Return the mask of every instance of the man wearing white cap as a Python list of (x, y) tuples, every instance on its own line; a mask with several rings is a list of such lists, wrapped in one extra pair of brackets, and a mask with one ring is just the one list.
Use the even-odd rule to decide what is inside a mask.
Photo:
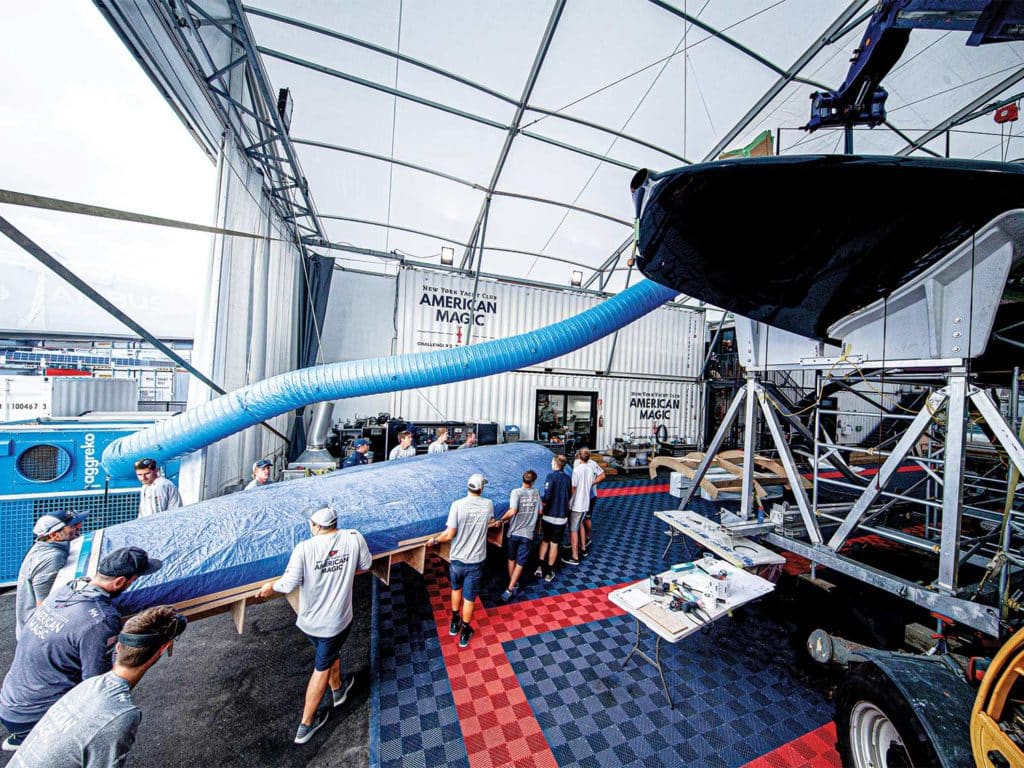
[(493, 502), (481, 496), (487, 480), (481, 473), (475, 473), (467, 481), (468, 494), (452, 503), (444, 532), (428, 540), (428, 545), (432, 546), (439, 542), (452, 541), (450, 552), (450, 572), (452, 616), (449, 631), (450, 636), (459, 635), (459, 648), (467, 647), (473, 634), (471, 623), (475, 600), (482, 582), (483, 568), (486, 557), (486, 540), (488, 528), (495, 523)]
[(300, 587), (297, 625), (315, 649), (314, 670), (307, 686), (302, 718), (294, 740), (295, 744), (304, 744), (326, 722), (330, 709), (319, 710), (319, 706), (329, 684), (332, 691), (332, 706), (337, 707), (344, 703), (355, 678), (349, 675), (342, 676), (340, 670), (340, 652), (350, 630), (352, 618), (352, 589), (356, 571), (366, 571), (371, 566), (371, 556), (365, 540), (357, 530), (337, 530), (337, 516), (334, 508), (326, 507), (314, 511), (309, 519), (312, 537), (299, 543), (292, 552), (284, 574), (280, 579), (263, 584), (255, 595), (260, 598), (269, 597), (274, 591), (285, 594)]
[(271, 476), (271, 472), (273, 464), (269, 459), (264, 458), (255, 462), (252, 466), (252, 473), (253, 479), (246, 485), (244, 490), (248, 490), (265, 487), (273, 483)]
[(48, 597), (58, 573), (65, 565), (69, 556), (70, 542), (81, 534), (82, 523), (88, 518), (87, 514), (76, 515), (74, 509), (52, 515), (42, 515), (33, 527), (35, 541), (23, 561), (19, 570), (16, 595), (15, 626), (16, 639), (20, 639), (21, 630), (33, 612)]

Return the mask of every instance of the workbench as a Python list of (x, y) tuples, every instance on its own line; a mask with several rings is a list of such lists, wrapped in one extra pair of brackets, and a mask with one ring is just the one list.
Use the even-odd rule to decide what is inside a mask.
[[(623, 667), (635, 653), (657, 669), (670, 707), (674, 706), (665, 678), (659, 649), (663, 640), (674, 644), (700, 630), (707, 628), (733, 610), (773, 591), (774, 585), (768, 581), (722, 560), (703, 558), (695, 562), (693, 569), (684, 572), (666, 571), (657, 576), (664, 582), (677, 584), (700, 598), (701, 615), (670, 610), (671, 595), (657, 595), (650, 592), (653, 577), (609, 593), (608, 600), (633, 617), (636, 623), (636, 643), (622, 663)], [(723, 599), (716, 598), (711, 574), (725, 570), (730, 584), (728, 596)], [(643, 626), (655, 634), (655, 646), (653, 658), (641, 648)]]

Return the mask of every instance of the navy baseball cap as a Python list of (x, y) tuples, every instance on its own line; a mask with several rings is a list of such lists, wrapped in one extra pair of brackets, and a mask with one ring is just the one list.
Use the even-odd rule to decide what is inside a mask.
[(97, 568), (97, 573), (110, 577), (122, 577), (141, 576), (154, 573), (162, 567), (162, 561), (148, 556), (145, 550), (134, 546), (114, 550), (101, 560)]
[(268, 467), (270, 467), (274, 464), (268, 459), (264, 458), (255, 462), (252, 466), (252, 471), (254, 472), (258, 469)]
[(353, 447), (357, 448), (370, 445), (370, 441), (365, 438), (357, 438), (353, 443)]

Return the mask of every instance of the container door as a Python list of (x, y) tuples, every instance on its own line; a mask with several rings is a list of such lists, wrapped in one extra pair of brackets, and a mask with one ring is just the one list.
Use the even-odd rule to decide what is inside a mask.
[(595, 448), (597, 428), (597, 392), (538, 390), (536, 394), (535, 429), (534, 440), (552, 445), (563, 445), (567, 456), (581, 446)]

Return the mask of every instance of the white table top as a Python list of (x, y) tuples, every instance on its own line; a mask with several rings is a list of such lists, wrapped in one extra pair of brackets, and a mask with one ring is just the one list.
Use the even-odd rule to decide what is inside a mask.
[[(721, 560), (716, 560), (706, 563), (703, 559), (694, 564), (698, 567), (685, 572), (667, 571), (658, 575), (662, 580), (670, 582), (674, 581), (700, 597), (701, 606), (711, 620), (702, 621), (682, 612), (669, 610), (670, 596), (651, 595), (650, 590), (650, 578), (609, 593), (608, 598), (615, 605), (621, 608), (641, 622), (663, 639), (675, 643), (701, 629), (737, 608), (773, 591), (774, 585), (770, 582)], [(723, 570), (727, 571), (730, 584), (729, 595), (723, 603), (705, 595), (708, 585), (712, 581), (705, 568), (714, 573)]]
[(764, 565), (784, 564), (786, 562), (783, 556), (745, 537), (733, 536), (728, 529), (690, 510), (655, 511), (654, 515), (680, 533), (689, 537), (738, 568), (749, 568)]

